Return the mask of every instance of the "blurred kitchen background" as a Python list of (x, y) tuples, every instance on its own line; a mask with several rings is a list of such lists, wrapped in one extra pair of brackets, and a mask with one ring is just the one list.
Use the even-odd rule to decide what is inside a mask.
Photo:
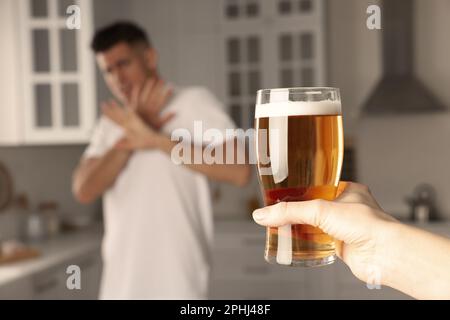
[[(0, 38), (3, 43), (0, 55), (0, 95), (2, 99), (0, 116), (0, 299), (21, 298), (27, 299), (70, 298), (96, 299), (101, 273), (100, 245), (102, 230), (101, 202), (86, 206), (77, 203), (71, 193), (71, 174), (85, 148), (98, 114), (98, 103), (110, 96), (88, 47), (94, 30), (116, 20), (132, 20), (140, 24), (149, 32), (152, 42), (159, 54), (159, 68), (163, 77), (180, 85), (200, 85), (208, 87), (223, 101), (226, 109), (238, 125), (245, 129), (253, 126), (255, 91), (260, 88), (295, 86), (332, 86), (341, 88), (346, 148), (343, 179), (367, 183), (383, 208), (398, 218), (438, 233), (450, 235), (450, 170), (450, 150), (447, 142), (450, 137), (450, 62), (449, 21), (450, 0), (399, 1), (385, 15), (381, 1), (355, 0), (328, 1), (316, 0), (78, 0), (0, 0)], [(370, 290), (340, 263), (317, 269), (290, 269), (268, 265), (263, 261), (264, 230), (251, 221), (251, 211), (262, 204), (255, 173), (251, 183), (243, 189), (211, 182), (216, 222), (216, 239), (210, 298), (235, 299), (344, 299), (408, 298), (388, 288)], [(380, 5), (382, 9), (382, 30), (369, 30), (366, 24), (368, 5)], [(66, 268), (72, 264), (79, 265), (82, 273), (82, 290), (68, 290)], [(66, 25), (67, 9), (72, 3), (81, 6), (81, 29), (69, 30)]]

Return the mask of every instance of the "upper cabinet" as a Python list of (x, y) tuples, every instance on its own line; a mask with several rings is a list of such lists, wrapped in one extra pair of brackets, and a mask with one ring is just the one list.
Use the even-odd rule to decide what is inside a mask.
[(0, 31), (4, 45), (0, 53), (0, 69), (2, 73), (0, 80), (0, 95), (2, 102), (0, 109), (0, 145), (84, 143), (88, 141), (91, 129), (95, 120), (96, 112), (94, 60), (89, 48), (90, 37), (92, 36), (92, 0), (2, 0), (0, 4)]

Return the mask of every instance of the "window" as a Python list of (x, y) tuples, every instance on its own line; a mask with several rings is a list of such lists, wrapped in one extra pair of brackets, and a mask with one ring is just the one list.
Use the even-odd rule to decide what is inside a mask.
[(256, 91), (261, 88), (260, 60), (261, 54), (260, 36), (256, 35), (245, 35), (243, 36), (235, 36), (231, 37), (226, 40), (227, 46), (227, 58), (226, 56), (228, 74), (227, 85), (227, 89), (230, 105), (229, 109), (232, 117), (237, 125), (244, 128), (253, 127), (253, 118), (249, 118), (250, 110), (244, 110), (250, 107), (250, 109), (254, 109), (254, 104)]
[(301, 32), (298, 36), (294, 33), (284, 33), (279, 35), (279, 57), (278, 55), (280, 69), (279, 73), (281, 79), (280, 83), (282, 87), (297, 86), (312, 86), (316, 83), (315, 79), (314, 46), (314, 37), (313, 33), (308, 31), (309, 32)]
[(227, 19), (232, 20), (252, 18), (258, 18), (260, 11), (260, 6), (261, 0), (227, 0), (223, 2), (225, 7), (224, 15)]

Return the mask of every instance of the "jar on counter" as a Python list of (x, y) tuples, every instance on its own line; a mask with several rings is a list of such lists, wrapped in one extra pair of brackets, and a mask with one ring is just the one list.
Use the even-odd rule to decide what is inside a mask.
[(45, 202), (41, 202), (38, 206), (38, 210), (40, 214), (43, 218), (45, 222), (48, 236), (52, 237), (57, 235), (60, 231), (60, 225), (61, 227), (59, 212), (59, 206), (56, 202), (52, 201), (47, 201)]
[(439, 220), (439, 216), (437, 212), (436, 205), (436, 191), (431, 185), (427, 184), (419, 184), (415, 189), (412, 197), (408, 197), (406, 200), (410, 207), (410, 216), (411, 220), (421, 223), (426, 223), (430, 221), (434, 221)]

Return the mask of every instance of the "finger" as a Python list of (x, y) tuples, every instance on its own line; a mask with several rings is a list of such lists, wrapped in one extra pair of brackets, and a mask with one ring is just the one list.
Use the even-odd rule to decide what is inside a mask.
[(170, 86), (165, 86), (162, 90), (162, 91), (159, 95), (155, 97), (154, 107), (155, 109), (155, 113), (159, 113), (163, 108), (166, 104), (169, 98), (172, 96), (173, 92), (173, 88)]
[(370, 228), (370, 222), (367, 218), (367, 211), (365, 207), (356, 205), (323, 200), (310, 200), (312, 201), (288, 202), (283, 202), (257, 210), (253, 213), (253, 217), (256, 223), (265, 226), (277, 227), (289, 224), (307, 224), (319, 228), (336, 239), (346, 241), (350, 241), (355, 240), (348, 236), (354, 234), (355, 228), (358, 230)]
[(308, 224), (314, 226), (320, 226), (323, 215), (323, 213), (326, 209), (328, 201), (322, 200), (312, 200), (310, 201), (288, 202), (283, 202), (270, 206), (255, 210), (253, 214), (253, 217), (258, 224), (269, 226), (280, 226), (288, 224)]
[(129, 104), (132, 109), (137, 109), (137, 108), (139, 104), (139, 97), (141, 89), (139, 85), (134, 85), (132, 89), (131, 100), (130, 98)]
[(114, 108), (110, 103), (111, 102), (102, 102), (101, 107), (102, 114), (114, 122), (117, 122), (117, 118), (115, 113)]
[(139, 100), (140, 104), (141, 105), (145, 107), (147, 106), (147, 102), (149, 98), (149, 96), (156, 82), (156, 78), (152, 77), (146, 80), (142, 90), (140, 94)]
[(154, 125), (155, 129), (159, 130), (161, 128), (167, 123), (172, 120), (175, 115), (175, 113), (171, 112), (173, 113), (169, 113), (163, 116), (159, 119), (158, 119)]
[(126, 111), (127, 111), (131, 108), (126, 104), (122, 107), (113, 99), (111, 99), (109, 103), (109, 107), (115, 115), (117, 117), (121, 119), (122, 120), (124, 120), (126, 115)]
[(336, 254), (339, 258), (343, 260), (344, 254), (344, 242), (340, 240), (335, 239), (335, 248)]
[(111, 99), (110, 104), (113, 108), (116, 113), (121, 117), (123, 121), (125, 121), (127, 114), (134, 111), (137, 108), (131, 104), (125, 104), (122, 106), (117, 103), (114, 99)]
[(148, 103), (147, 106), (148, 106), (152, 112), (156, 112), (157, 105), (156, 104), (158, 100), (159, 95), (160, 96), (164, 89), (164, 81), (161, 79), (156, 82), (149, 95), (147, 103)]
[(117, 149), (122, 150), (131, 150), (132, 148), (130, 141), (126, 138), (122, 138), (116, 143), (114, 147)]
[(120, 107), (114, 100), (110, 100), (110, 101), (106, 103), (102, 103), (101, 107), (102, 109), (102, 113), (111, 120), (117, 124), (122, 125), (125, 119), (125, 115), (124, 111)]
[(344, 193), (344, 191), (351, 192), (355, 191), (356, 192), (367, 192), (369, 189), (366, 185), (354, 182), (346, 181), (341, 181), (338, 186), (338, 191), (341, 189)]
[(108, 102), (102, 101), (100, 105), (100, 106), (102, 113), (104, 109), (108, 108), (109, 104), (108, 106)]

